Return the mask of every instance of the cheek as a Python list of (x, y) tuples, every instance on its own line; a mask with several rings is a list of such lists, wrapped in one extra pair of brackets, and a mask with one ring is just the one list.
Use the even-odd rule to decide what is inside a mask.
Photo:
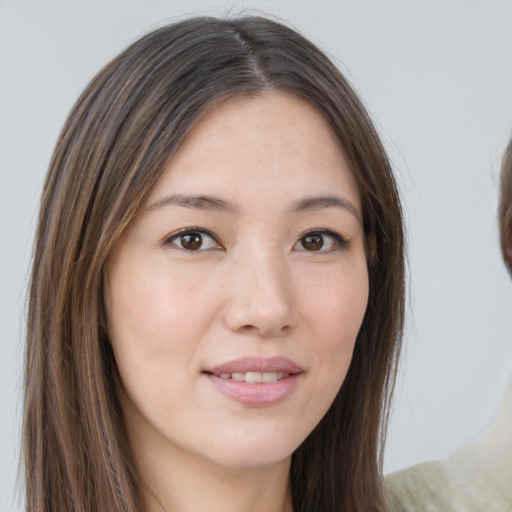
[(114, 332), (119, 331), (134, 335), (152, 334), (155, 341), (170, 335), (175, 328), (180, 326), (178, 319), (186, 315), (191, 306), (191, 298), (195, 295), (194, 284), (173, 274), (172, 269), (166, 269), (161, 265), (133, 264), (119, 265), (111, 274), (108, 281), (107, 308), (109, 325)]
[(311, 290), (308, 309), (309, 313), (310, 337), (310, 350), (315, 366), (320, 370), (316, 374), (316, 388), (321, 389), (325, 399), (324, 407), (326, 411), (342, 385), (351, 362), (355, 342), (365, 314), (368, 298), (368, 278), (365, 264), (348, 272), (341, 272), (337, 275), (323, 281), (323, 286)]
[(302, 304), (307, 312), (308, 335), (307, 340), (309, 353), (311, 357), (311, 367), (316, 369), (311, 374), (311, 394), (306, 402), (305, 414), (309, 411), (315, 411), (315, 420), (317, 424), (330, 407), (344, 380), (351, 362), (355, 341), (363, 320), (368, 300), (368, 281), (366, 267), (359, 272), (341, 272), (327, 280), (322, 280), (323, 286), (310, 288), (307, 297), (307, 305)]
[(170, 265), (163, 265), (158, 260), (151, 265), (143, 265), (137, 261), (119, 261), (108, 277), (106, 299), (109, 332), (115, 356), (121, 375), (142, 375), (149, 381), (162, 380), (167, 381), (170, 377), (169, 361), (174, 362), (172, 375), (178, 378), (188, 371), (189, 362), (200, 343), (202, 335), (215, 313), (215, 304), (208, 293), (198, 293), (202, 288), (200, 278), (189, 279)]
[(126, 412), (136, 422), (140, 411), (144, 417), (151, 417), (154, 410), (160, 410), (164, 414), (171, 413), (172, 400), (168, 400), (173, 384), (179, 384), (187, 380), (190, 369), (189, 361), (195, 349), (192, 322), (182, 322), (191, 315), (187, 310), (193, 302), (188, 300), (187, 286), (168, 286), (169, 280), (160, 272), (156, 274), (148, 274), (131, 266), (118, 273), (112, 273), (108, 282), (107, 313), (111, 343), (122, 383), (128, 399), (125, 402)]
[(107, 283), (106, 301), (109, 332), (112, 345), (119, 370), (121, 375), (126, 374), (143, 375), (149, 371), (159, 373), (158, 362), (163, 360), (169, 348), (169, 342), (172, 338), (173, 326), (172, 318), (175, 314), (177, 304), (173, 304), (173, 298), (165, 284), (165, 280), (160, 279), (155, 275), (149, 275), (139, 267), (120, 262), (110, 274)]
[(323, 286), (316, 288), (308, 300), (309, 304), (307, 308), (310, 313), (310, 321), (315, 327), (318, 341), (323, 340), (320, 344), (327, 350), (344, 350), (348, 347), (352, 347), (360, 328), (365, 313), (368, 300), (368, 279), (366, 268), (362, 268), (359, 272), (342, 273), (323, 282)]

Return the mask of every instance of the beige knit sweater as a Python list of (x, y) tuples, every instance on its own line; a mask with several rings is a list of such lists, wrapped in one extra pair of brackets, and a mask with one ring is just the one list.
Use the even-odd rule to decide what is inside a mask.
[(481, 437), (461, 448), (445, 461), (425, 462), (386, 476), (386, 486), (391, 512), (452, 512), (512, 512), (512, 379), (508, 387), (503, 404), (496, 419)]

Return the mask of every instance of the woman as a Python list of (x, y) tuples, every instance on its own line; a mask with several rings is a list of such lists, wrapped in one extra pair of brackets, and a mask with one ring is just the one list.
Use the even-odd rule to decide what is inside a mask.
[(359, 99), (336, 68), (315, 46), (284, 25), (260, 18), (229, 20), (198, 18), (162, 28), (135, 42), (92, 80), (70, 114), (56, 147), (43, 191), (30, 292), (26, 373), (24, 440), (28, 511), (284, 510), (289, 511), (385, 510), (381, 478), (381, 448), (403, 317), (403, 237), (400, 204), (390, 165), (374, 128)]

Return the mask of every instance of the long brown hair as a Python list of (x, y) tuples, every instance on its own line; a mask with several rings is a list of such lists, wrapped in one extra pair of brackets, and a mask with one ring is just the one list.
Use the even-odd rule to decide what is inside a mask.
[(503, 258), (511, 276), (512, 276), (512, 138), (503, 156), (501, 171), (500, 196), (498, 215), (501, 246)]
[(194, 18), (156, 30), (131, 45), (92, 80), (71, 111), (56, 146), (44, 186), (38, 224), (29, 299), (25, 385), (24, 448), (27, 511), (34, 512), (140, 512), (144, 507), (139, 480), (131, 455), (116, 392), (116, 365), (108, 338), (102, 293), (105, 262), (124, 229), (138, 212), (171, 157), (200, 118), (226, 98), (237, 94), (258, 95), (270, 90), (286, 90), (304, 98), (321, 113), (337, 137), (360, 188), (368, 256), (370, 289), (368, 306), (345, 383), (325, 417), (293, 455), (291, 470), (293, 503), (295, 512), (383, 511), (385, 507), (381, 483), (381, 453), (388, 403), (394, 380), (403, 320), (404, 294), (403, 230), (400, 202), (390, 165), (375, 129), (360, 100), (340, 72), (318, 48), (288, 27), (267, 19), (250, 17), (230, 20)]

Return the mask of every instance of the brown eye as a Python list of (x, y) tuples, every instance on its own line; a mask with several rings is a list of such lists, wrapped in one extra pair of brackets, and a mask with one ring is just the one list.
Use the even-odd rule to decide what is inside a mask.
[(311, 252), (317, 252), (321, 254), (329, 253), (346, 247), (347, 243), (344, 237), (339, 233), (329, 230), (310, 231), (304, 234), (298, 240), (294, 246), (295, 250)]
[(197, 251), (195, 252), (204, 251), (210, 249), (220, 249), (221, 247), (214, 237), (205, 231), (184, 229), (173, 234), (166, 240), (166, 244), (171, 244), (185, 251)]
[(309, 251), (317, 251), (321, 250), (324, 244), (324, 239), (323, 235), (319, 234), (311, 234), (303, 237), (302, 236), (301, 243), (304, 248)]
[(188, 250), (197, 250), (201, 248), (202, 242), (202, 237), (200, 233), (189, 233), (180, 236), (181, 247)]

